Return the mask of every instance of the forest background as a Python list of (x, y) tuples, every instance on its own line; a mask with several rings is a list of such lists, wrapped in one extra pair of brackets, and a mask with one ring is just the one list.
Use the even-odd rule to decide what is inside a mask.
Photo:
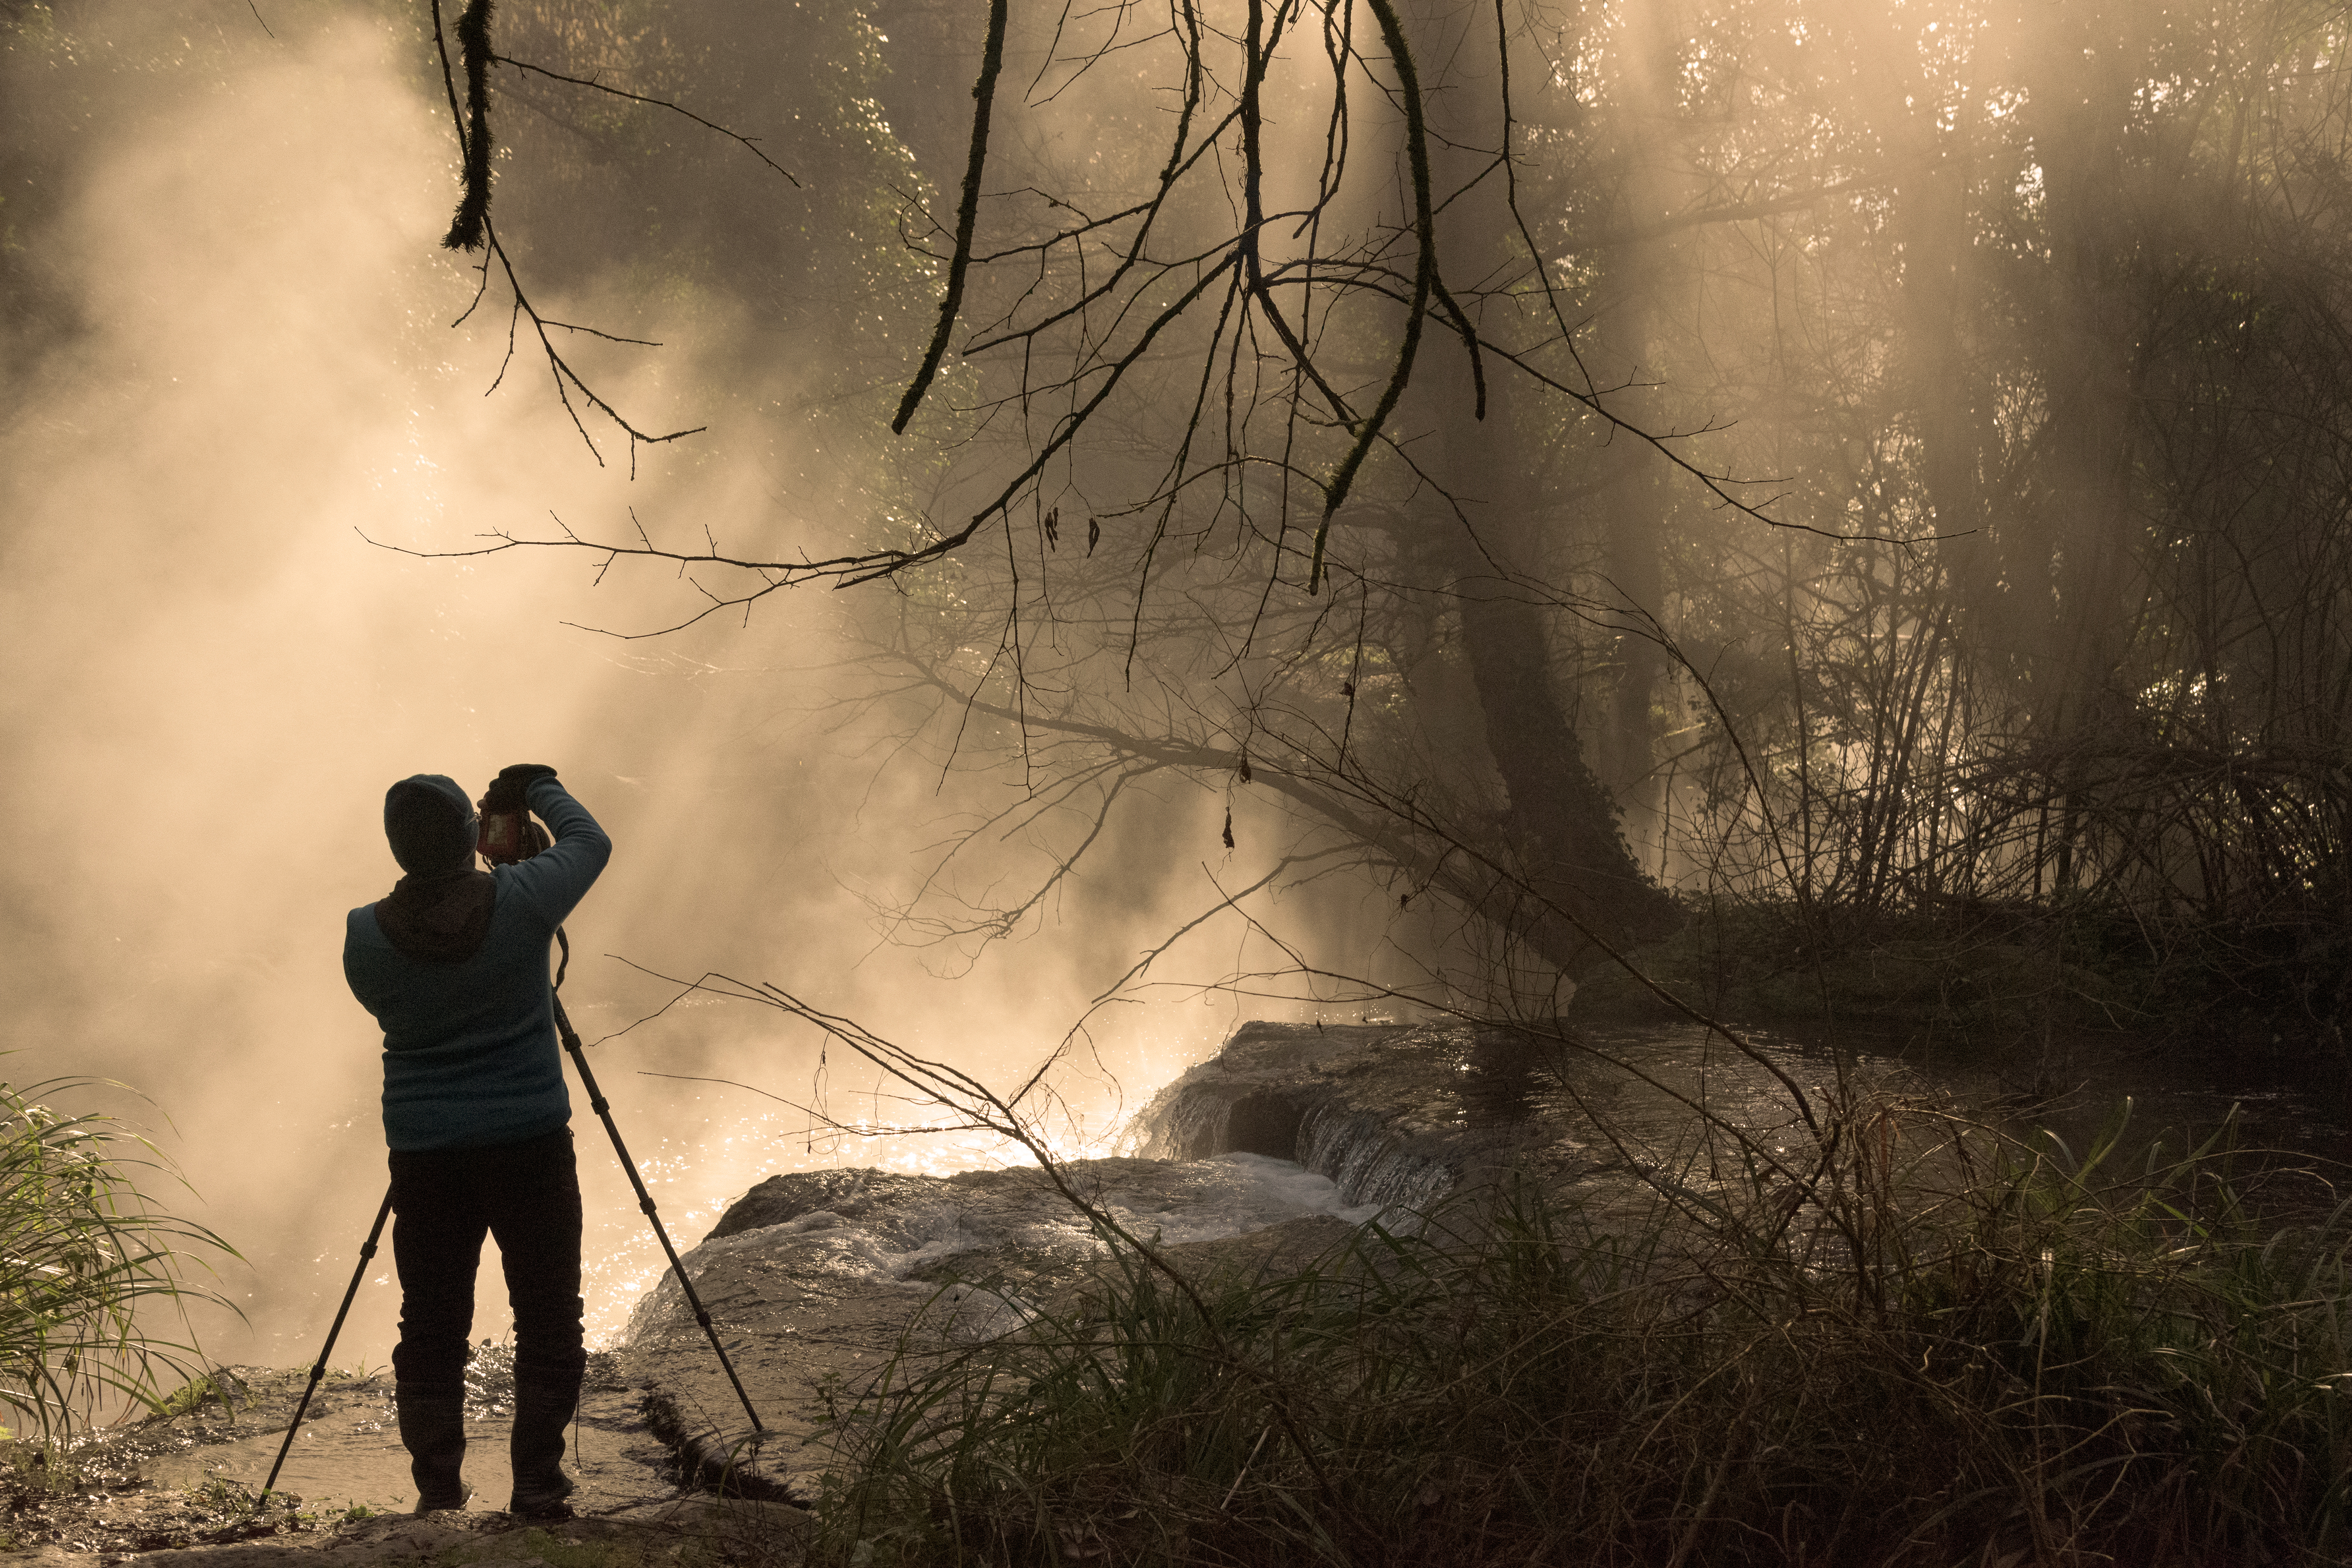
[[(1017, 12), (942, 5), (509, 3), (496, 13), (490, 258), (435, 252), (461, 169), (428, 7), (30, 5), (7, 6), (4, 275), (8, 381), (8, 992), (31, 1048), (146, 1084), (193, 1126), (274, 1100), (268, 1155), (194, 1161), (201, 1188), (322, 1246), (341, 1233), (283, 1191), (292, 1172), (366, 1172), (368, 1055), (331, 976), (340, 910), (382, 891), (331, 862), (372, 834), (373, 792), (462, 731), (478, 771), (595, 736), (624, 795), (608, 950), (677, 973), (789, 961), (854, 1006), (1025, 1062), (1103, 995), (1222, 997), (1217, 1017), (1416, 1007), (1510, 1018), (1648, 1004), (1613, 951), (1691, 1005), (1746, 1017), (1893, 1018), (1990, 1049), (2088, 1029), (2159, 1030), (2177, 1052), (2339, 1045), (2347, 941), (2347, 130), (2343, 8), (2296, 4), (1425, 5)], [(815, 1055), (717, 1023), (664, 1049), (661, 1070), (790, 1078)], [(1148, 1076), (1201, 1045), (1095, 1010), (1109, 1075)], [(583, 1005), (625, 1023), (664, 994), (619, 966)], [(985, 165), (971, 183), (975, 78), (997, 57)], [(963, 279), (945, 359), (918, 401), (950, 276)]]

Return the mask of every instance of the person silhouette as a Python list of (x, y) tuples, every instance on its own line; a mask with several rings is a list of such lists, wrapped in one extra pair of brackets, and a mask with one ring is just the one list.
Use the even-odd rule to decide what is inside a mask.
[(464, 1379), (482, 1238), (496, 1237), (516, 1328), (511, 1513), (536, 1518), (567, 1518), (572, 1484), (561, 1464), (585, 1363), (580, 1286), (583, 1214), (548, 968), (549, 942), (609, 861), (610, 838), (545, 764), (516, 764), (502, 771), (481, 802), (486, 814), (528, 808), (549, 826), (554, 843), (532, 858), (482, 872), (476, 865), (479, 817), (462, 788), (444, 774), (415, 774), (392, 784), (384, 799), (384, 832), (403, 874), (388, 897), (349, 911), (343, 963), (350, 990), (383, 1029), (383, 1114), (391, 1170), (394, 1260), (402, 1294), (399, 1342), (393, 1355), (399, 1433), (410, 1458), (419, 1512), (466, 1506)]

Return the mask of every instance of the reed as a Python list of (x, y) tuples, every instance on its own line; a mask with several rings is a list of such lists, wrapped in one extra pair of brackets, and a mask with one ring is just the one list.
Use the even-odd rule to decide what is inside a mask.
[(1298, 1273), (1168, 1278), (1169, 1261), (1113, 1237), (1095, 1286), (1009, 1336), (947, 1357), (903, 1354), (878, 1394), (839, 1413), (840, 1463), (819, 1500), (812, 1563), (2198, 1563), (2340, 1561), (2352, 1449), (2352, 1366), (2342, 1214), (2282, 1227), (2258, 1217), (2253, 1172), (2226, 1129), (2197, 1149), (2123, 1158), (2129, 1102), (2080, 1157), (2053, 1137), (2021, 1139), (1922, 1102), (1843, 1091), (1826, 1117), (1819, 1158), (1795, 1180), (1733, 1164), (1731, 1179), (1671, 1184), (1639, 1224), (1600, 1221), (1524, 1182), (1365, 1227)]
[(237, 1253), (210, 1229), (155, 1207), (139, 1184), (176, 1178), (154, 1146), (121, 1121), (100, 1113), (65, 1114), (44, 1102), (100, 1087), (89, 1079), (54, 1079), (21, 1087), (0, 1081), (0, 1409), (9, 1436), (54, 1453), (101, 1407), (127, 1401), (151, 1407), (205, 1370), (184, 1310), (196, 1300), (229, 1305), (215, 1290), (190, 1281), (188, 1269)]

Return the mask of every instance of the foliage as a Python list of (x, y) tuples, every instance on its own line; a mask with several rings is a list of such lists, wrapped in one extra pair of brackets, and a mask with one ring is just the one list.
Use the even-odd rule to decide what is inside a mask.
[(184, 1324), (192, 1300), (228, 1305), (215, 1290), (188, 1281), (186, 1270), (237, 1253), (209, 1228), (159, 1209), (137, 1184), (148, 1175), (169, 1177), (169, 1167), (152, 1144), (117, 1119), (99, 1112), (62, 1113), (43, 1102), (100, 1086), (90, 1079), (54, 1079), (21, 1086), (0, 1082), (0, 1404), (17, 1433), (57, 1446), (100, 1405), (125, 1398), (154, 1408), (165, 1389), (193, 1377), (202, 1363), (194, 1342), (163, 1337), (158, 1317), (175, 1314)]
[(169, 1416), (189, 1414), (201, 1410), (208, 1404), (218, 1402), (233, 1420), (236, 1413), (236, 1394), (227, 1384), (209, 1372), (192, 1378), (177, 1390), (154, 1404), (155, 1414)]
[(2128, 1104), (2080, 1159), (2053, 1138), (2019, 1142), (1925, 1106), (1850, 1095), (1827, 1137), (1840, 1153), (1804, 1191), (1757, 1173), (1691, 1185), (1630, 1230), (1520, 1187), (1367, 1227), (1297, 1275), (1204, 1279), (1181, 1291), (1132, 1247), (1120, 1247), (1092, 1298), (940, 1364), (905, 1358), (887, 1394), (842, 1419), (846, 1467), (823, 1495), (814, 1562), (855, 1563), (1444, 1562), (1467, 1563), (2277, 1562), (2332, 1560), (2345, 1546), (2352, 1423), (2344, 1407), (2352, 1324), (2342, 1212), (2288, 1232), (2255, 1223), (2247, 1166), (2225, 1132), (2189, 1153), (2116, 1170)]

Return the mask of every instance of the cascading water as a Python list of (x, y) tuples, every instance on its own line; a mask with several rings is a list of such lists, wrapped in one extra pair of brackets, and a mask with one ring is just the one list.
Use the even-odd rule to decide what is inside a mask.
[(1137, 1119), (1133, 1142), (1147, 1158), (1197, 1159), (1238, 1151), (1290, 1160), (1331, 1181), (1349, 1206), (1420, 1208), (1445, 1195), (1473, 1169), (1482, 1169), (1528, 1146), (1536, 1125), (1524, 1088), (1528, 1052), (1507, 1035), (1456, 1026), (1325, 1027), (1258, 1023), (1244, 1026), (1217, 1057), (1189, 1070), (1156, 1096)]

